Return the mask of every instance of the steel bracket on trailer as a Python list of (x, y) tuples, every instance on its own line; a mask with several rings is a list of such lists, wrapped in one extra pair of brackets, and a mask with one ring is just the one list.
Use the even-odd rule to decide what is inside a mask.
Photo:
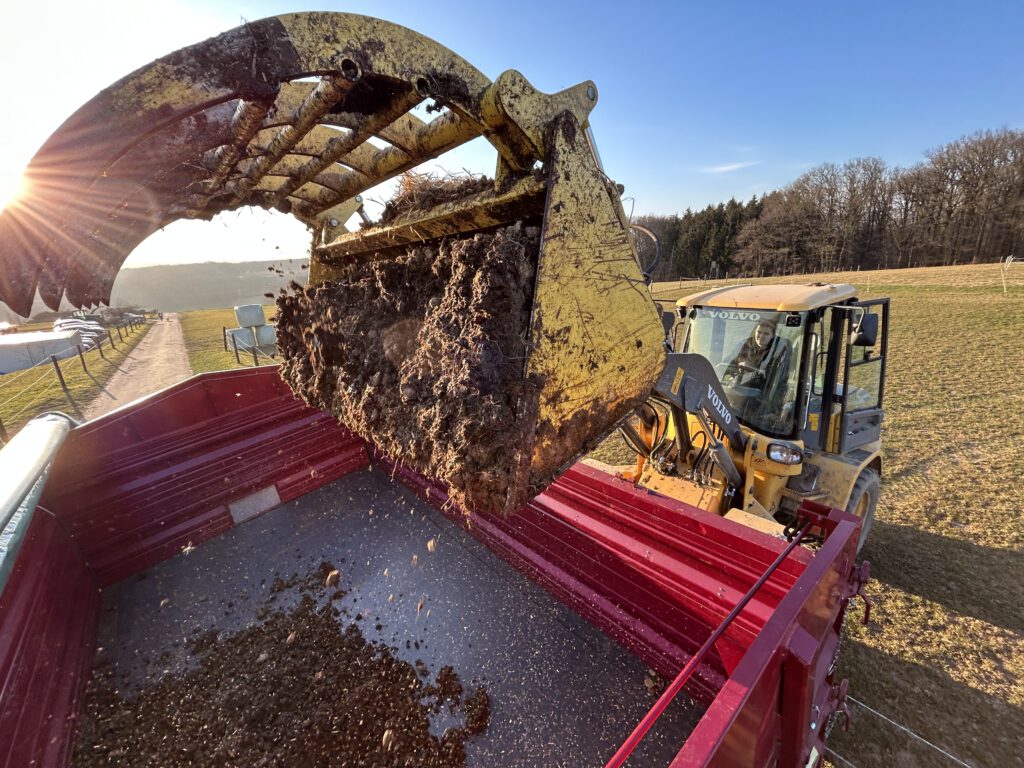
[[(810, 538), (824, 540), (833, 532), (838, 524), (844, 520), (860, 523), (859, 518), (846, 512), (811, 501), (804, 501), (797, 510), (795, 522), (786, 528), (785, 535), (789, 541), (807, 523), (811, 524), (805, 539)], [(846, 603), (859, 596), (864, 602), (865, 608), (860, 624), (867, 625), (870, 620), (872, 602), (864, 590), (870, 580), (870, 561), (864, 561), (853, 566), (846, 586), (839, 597)]]
[(811, 540), (824, 541), (835, 529), (839, 522), (845, 519), (856, 519), (855, 517), (822, 504), (808, 500), (804, 500), (797, 509), (795, 520), (785, 528), (784, 535), (788, 541), (792, 541), (798, 532), (808, 526), (804, 537), (805, 541)]
[(846, 601), (859, 596), (864, 602), (865, 606), (861, 624), (866, 625), (869, 623), (872, 603), (869, 597), (864, 593), (864, 589), (870, 580), (870, 561), (864, 561), (855, 565), (851, 572), (848, 591), (844, 597)]
[(848, 705), (848, 696), (849, 680), (845, 678), (832, 687), (829, 697), (828, 704), (831, 713), (829, 716), (830, 719), (838, 715), (843, 716), (843, 730), (848, 732), (851, 721), (851, 715)]

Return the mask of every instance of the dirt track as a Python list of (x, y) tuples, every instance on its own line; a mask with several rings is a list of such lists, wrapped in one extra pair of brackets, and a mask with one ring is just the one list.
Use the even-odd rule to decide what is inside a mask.
[(146, 336), (129, 354), (119, 369), (103, 387), (98, 395), (84, 410), (86, 420), (96, 418), (148, 394), (164, 388), (192, 375), (185, 347), (178, 314), (165, 314), (163, 321), (155, 321)]

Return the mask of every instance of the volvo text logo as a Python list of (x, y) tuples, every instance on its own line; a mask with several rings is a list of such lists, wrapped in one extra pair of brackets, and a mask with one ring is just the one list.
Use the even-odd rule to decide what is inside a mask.
[(728, 426), (731, 422), (733, 416), (723, 401), (722, 401), (709, 383), (708, 388), (707, 396), (714, 408)]
[(762, 319), (762, 314), (756, 312), (729, 310), (705, 310), (708, 316), (714, 319), (757, 321)]

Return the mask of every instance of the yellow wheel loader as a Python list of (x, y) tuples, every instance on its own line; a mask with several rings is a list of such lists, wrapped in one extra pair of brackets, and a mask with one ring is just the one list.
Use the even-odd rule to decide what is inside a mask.
[(878, 500), (882, 466), (881, 429), (889, 313), (889, 299), (858, 301), (853, 285), (819, 283), (807, 285), (739, 285), (714, 288), (679, 299), (666, 324), (673, 351), (653, 397), (621, 425), (622, 434), (637, 454), (636, 467), (621, 474), (654, 490), (769, 532), (779, 532), (795, 522), (796, 509), (806, 499), (845, 509), (863, 519), (859, 547), (868, 535)]
[[(646, 464), (636, 480), (707, 509), (781, 521), (802, 497), (855, 506), (868, 518), (877, 496), (886, 305), (856, 303), (850, 287), (739, 288), (702, 294), (681, 304), (682, 322), (673, 348), (636, 253), (619, 186), (604, 172), (588, 123), (599, 93), (589, 80), (555, 94), (540, 93), (515, 69), (492, 81), (456, 54), (422, 35), (385, 21), (347, 14), (299, 12), (256, 21), (158, 59), (113, 84), (79, 109), (45, 142), (26, 170), (27, 194), (0, 213), (0, 300), (27, 316), (37, 293), (54, 310), (65, 300), (78, 307), (108, 303), (118, 269), (134, 248), (152, 233), (179, 219), (210, 219), (223, 212), (253, 205), (292, 214), (311, 229), (309, 287), (281, 302), (286, 376), (298, 395), (325, 409), (402, 461), (445, 483), (461, 506), (509, 513), (519, 508), (637, 409), (654, 429), (651, 441), (627, 425)], [(494, 179), (367, 226), (362, 194), (475, 139), (488, 142), (495, 152)], [(749, 384), (720, 385), (727, 357), (758, 315), (775, 317), (791, 363), (772, 400)], [(336, 319), (334, 312), (380, 303), (390, 327), (368, 329)]]

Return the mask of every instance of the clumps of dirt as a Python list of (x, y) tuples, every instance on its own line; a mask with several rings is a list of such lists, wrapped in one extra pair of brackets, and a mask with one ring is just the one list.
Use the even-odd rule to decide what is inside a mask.
[(492, 232), (443, 241), (438, 247), (414, 247), (396, 258), (353, 265), (342, 279), (307, 287), (295, 285), (278, 299), (278, 343), (284, 355), (282, 375), (297, 395), (315, 407), (333, 412), (345, 425), (395, 459), (447, 484), (455, 501), (464, 508), (508, 513), (526, 502), (535, 489), (526, 489), (525, 479), (540, 387), (525, 377), (528, 330), (539, 230), (518, 224)]
[(472, 695), (463, 702), (465, 729), (470, 734), (478, 734), (486, 730), (490, 722), (491, 704), (489, 696), (484, 688), (478, 687)]
[[(490, 699), (480, 686), (464, 699), (462, 682), (449, 666), (442, 669), (431, 684), (424, 664), (413, 665), (398, 659), (388, 647), (365, 639), (355, 624), (340, 625), (338, 610), (329, 604), (320, 607), (314, 596), (304, 591), (299, 605), (289, 612), (276, 611), (264, 622), (224, 638), (210, 632), (192, 646), (199, 665), (185, 674), (165, 676), (129, 698), (118, 691), (112, 667), (95, 670), (87, 691), (85, 713), (76, 742), (73, 764), (81, 768), (108, 766), (160, 768), (185, 765), (305, 767), (332, 766), (465, 766), (465, 742), (489, 727)], [(431, 717), (445, 706), (459, 724), (446, 728), (441, 736), (431, 734)]]
[(385, 204), (378, 226), (386, 226), (410, 219), (441, 204), (455, 202), (478, 193), (494, 189), (494, 180), (483, 176), (453, 176), (438, 178), (430, 174), (407, 172), (401, 176), (396, 194)]
[(190, 652), (195, 655), (199, 655), (205, 653), (216, 646), (219, 634), (216, 629), (211, 629), (201, 633), (192, 640), (189, 646)]
[(445, 666), (438, 672), (433, 685), (426, 688), (428, 692), (436, 697), (436, 705), (439, 709), (442, 703), (449, 702), (449, 707), (453, 714), (462, 699), (463, 691), (460, 679), (451, 666)]

